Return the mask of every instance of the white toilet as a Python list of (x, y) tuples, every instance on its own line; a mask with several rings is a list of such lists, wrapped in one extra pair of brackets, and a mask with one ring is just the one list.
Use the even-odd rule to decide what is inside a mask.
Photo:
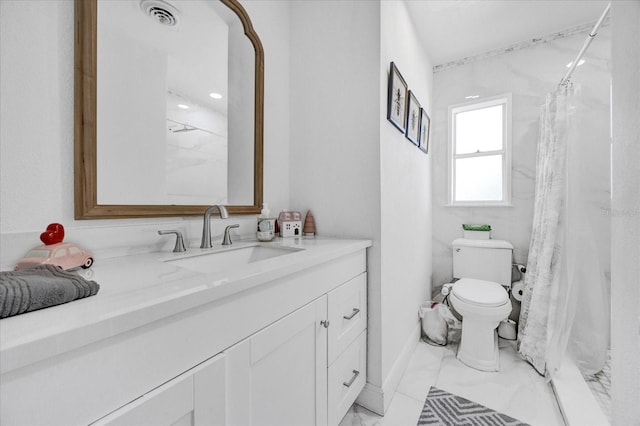
[(453, 243), (453, 276), (459, 279), (451, 287), (449, 298), (451, 305), (462, 317), (462, 334), (457, 356), (460, 361), (473, 368), (484, 371), (499, 371), (499, 360), (497, 328), (501, 321), (508, 317), (512, 308), (511, 302), (506, 288), (511, 286), (511, 275), (513, 246), (508, 241), (496, 240), (457, 239)]

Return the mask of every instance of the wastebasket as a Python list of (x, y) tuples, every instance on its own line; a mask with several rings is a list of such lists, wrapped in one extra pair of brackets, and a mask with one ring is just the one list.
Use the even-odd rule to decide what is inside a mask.
[(447, 344), (448, 334), (448, 324), (446, 319), (447, 317), (448, 309), (444, 304), (433, 301), (428, 301), (420, 305), (419, 311), (419, 315), (421, 319), (424, 340), (428, 343), (441, 346), (445, 346)]

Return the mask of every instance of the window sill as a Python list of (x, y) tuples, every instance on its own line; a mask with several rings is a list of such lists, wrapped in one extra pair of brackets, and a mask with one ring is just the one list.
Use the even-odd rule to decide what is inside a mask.
[(475, 203), (458, 203), (454, 204), (450, 203), (444, 205), (444, 207), (506, 207), (510, 208), (514, 207), (514, 205), (510, 203), (488, 203), (479, 202)]

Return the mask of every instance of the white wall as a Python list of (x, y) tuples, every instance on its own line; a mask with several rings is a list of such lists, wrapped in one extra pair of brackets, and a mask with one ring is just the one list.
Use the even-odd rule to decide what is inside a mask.
[[(30, 248), (40, 243), (38, 237), (48, 223), (59, 222), (65, 224), (67, 239), (97, 250), (97, 262), (102, 257), (153, 249), (171, 249), (173, 242), (156, 234), (156, 229), (177, 228), (185, 231), (190, 242), (198, 245), (202, 228), (201, 218), (167, 218), (132, 220), (102, 220), (74, 221), (73, 176), (74, 8), (72, 0), (46, 0), (36, 1), (2, 0), (0, 4), (0, 48), (2, 55), (0, 62), (0, 146), (0, 238), (1, 268), (9, 268)], [(287, 207), (289, 196), (288, 154), (289, 148), (289, 80), (289, 18), (288, 3), (283, 1), (244, 2), (265, 48), (265, 138), (264, 193), (274, 212)], [(255, 230), (255, 218), (250, 216), (232, 217), (234, 223), (241, 223), (241, 233), (252, 234)], [(213, 223), (214, 236), (222, 234), (223, 224)]]
[(380, 50), (380, 7), (378, 2), (336, 1), (305, 1), (291, 3), (291, 186), (292, 208), (304, 211), (312, 209), (318, 236), (344, 236), (374, 239), (374, 246), (368, 250), (368, 381), (381, 385), (381, 272), (381, 237), (379, 105), (381, 101), (379, 90)]
[(395, 60), (422, 104), (429, 107), (431, 96), (431, 64), (418, 44), (404, 2), (306, 1), (292, 3), (291, 44), (291, 207), (304, 211), (311, 209), (315, 216), (318, 235), (336, 235), (372, 238), (375, 244), (368, 252), (368, 298), (369, 312), (367, 392), (377, 397), (359, 401), (377, 412), (382, 412), (389, 403), (406, 364), (403, 351), (417, 341), (418, 307), (428, 294), (431, 262), (430, 241), (431, 236), (429, 158), (400, 134), (386, 119), (386, 99), (389, 62)]
[(289, 164), (290, 138), (289, 130), (290, 112), (289, 96), (290, 86), (289, 45), (290, 31), (289, 27), (290, 13), (289, 1), (283, 0), (258, 1), (242, 0), (241, 2), (247, 11), (252, 20), (253, 25), (262, 42), (264, 49), (265, 100), (264, 109), (264, 201), (268, 203), (272, 212), (277, 212), (288, 207), (290, 198), (289, 185), (290, 181)]
[(381, 49), (379, 86), (380, 104), (378, 115), (380, 119), (381, 253), (382, 259), (380, 305), (381, 314), (382, 354), (380, 376), (374, 378), (380, 380), (385, 394), (385, 406), (389, 402), (404, 369), (406, 353), (411, 347), (406, 342), (416, 342), (416, 326), (419, 320), (418, 311), (420, 304), (430, 299), (432, 264), (431, 240), (432, 234), (431, 166), (432, 154), (425, 155), (387, 120), (387, 83), (390, 61), (395, 62), (408, 86), (432, 118), (433, 81), (432, 64), (420, 43), (405, 1), (381, 1)]
[(611, 218), (612, 228), (612, 400), (613, 425), (640, 425), (640, 338), (640, 191), (640, 116), (640, 26), (640, 1), (617, 1), (612, 3), (613, 39), (612, 50), (613, 98), (613, 153), (612, 157), (613, 175), (613, 190)]
[[(379, 100), (377, 75), (379, 62), (379, 7), (377, 2), (331, 1), (291, 2), (291, 128), (291, 207), (305, 212), (307, 208), (313, 210), (318, 236), (378, 237), (379, 233), (379, 189), (378, 114), (377, 107)], [(372, 271), (370, 279), (378, 280), (377, 272)], [(378, 247), (371, 251), (378, 253)]]
[[(575, 58), (587, 34), (581, 33), (569, 37), (478, 60), (434, 73), (435, 98), (433, 152), (434, 157), (433, 178), (434, 264), (433, 287), (438, 287), (452, 279), (452, 260), (451, 241), (462, 236), (461, 224), (466, 223), (486, 223), (492, 226), (492, 238), (508, 240), (514, 245), (514, 261), (526, 264), (530, 240), (533, 213), (536, 153), (539, 128), (539, 111), (547, 93), (555, 89), (566, 70), (565, 65)], [(512, 203), (513, 207), (447, 207), (447, 184), (448, 106), (468, 102), (465, 96), (474, 95), (488, 97), (512, 92)], [(606, 26), (601, 30), (587, 52), (587, 62), (575, 70), (572, 81), (581, 87), (581, 97), (587, 106), (581, 110), (581, 130), (590, 137), (581, 141), (584, 147), (583, 151), (590, 164), (593, 180), (590, 185), (591, 217), (598, 223), (593, 228), (601, 251), (600, 256), (605, 262), (604, 268), (609, 276), (609, 224), (606, 212), (609, 206), (609, 149), (609, 120), (610, 54), (611, 26)]]
[(1, 232), (37, 230), (53, 221), (71, 219), (73, 215), (73, 44), (73, 2), (32, 1), (28, 2), (12, 1), (2, 1), (0, 35), (2, 57), (0, 73), (2, 95), (0, 99), (1, 117), (1, 140)]

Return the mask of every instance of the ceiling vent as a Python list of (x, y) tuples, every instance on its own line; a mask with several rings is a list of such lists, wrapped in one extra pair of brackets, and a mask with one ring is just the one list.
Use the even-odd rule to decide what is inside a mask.
[(141, 10), (155, 21), (164, 26), (176, 26), (178, 23), (179, 11), (173, 5), (161, 0), (141, 0), (140, 3)]

